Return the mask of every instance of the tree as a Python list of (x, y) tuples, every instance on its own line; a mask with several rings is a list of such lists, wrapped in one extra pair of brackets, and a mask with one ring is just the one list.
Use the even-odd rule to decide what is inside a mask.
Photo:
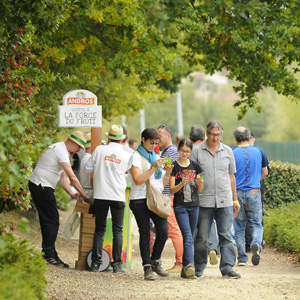
[[(242, 119), (249, 107), (260, 111), (262, 107), (258, 105), (257, 92), (266, 87), (272, 87), (279, 93), (289, 97), (293, 101), (298, 103), (300, 86), (296, 76), (299, 71), (300, 52), (299, 48), (300, 40), (299, 18), (300, 12), (299, 0), (274, 0), (270, 1), (254, 0), (245, 1), (241, 0), (216, 1), (206, 0), (201, 1), (191, 0), (166, 0), (161, 2), (161, 6), (170, 19), (174, 20), (184, 34), (183, 44), (189, 48), (184, 57), (192, 64), (198, 63), (202, 65), (209, 74), (225, 69), (229, 71), (228, 78), (235, 79), (240, 83), (233, 89), (239, 93), (240, 99), (233, 105), (241, 108), (237, 118)], [(198, 59), (195, 54), (201, 55)]]
[[(26, 210), (30, 205), (27, 189), (28, 178), (32, 168), (32, 160), (43, 146), (43, 142), (50, 136), (53, 125), (49, 122), (47, 127), (42, 124), (48, 114), (40, 112), (37, 116), (35, 112), (40, 110), (33, 99), (39, 89), (52, 80), (52, 75), (41, 69), (42, 61), (37, 53), (40, 46), (40, 37), (51, 33), (64, 19), (68, 14), (68, 9), (72, 7), (71, 2), (62, 0), (54, 3), (47, 1), (32, 1), (26, 0), (17, 2), (9, 0), (2, 0), (0, 6), (0, 16), (1, 20), (0, 27), (0, 135), (1, 139), (0, 154), (1, 167), (0, 172), (0, 212), (14, 210)], [(38, 141), (33, 149), (32, 142)]]

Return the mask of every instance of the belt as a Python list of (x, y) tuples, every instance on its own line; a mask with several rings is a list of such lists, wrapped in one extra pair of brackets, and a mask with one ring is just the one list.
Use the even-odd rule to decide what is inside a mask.
[(136, 204), (141, 204), (145, 203), (146, 199), (142, 199), (144, 200), (129, 200), (132, 202)]

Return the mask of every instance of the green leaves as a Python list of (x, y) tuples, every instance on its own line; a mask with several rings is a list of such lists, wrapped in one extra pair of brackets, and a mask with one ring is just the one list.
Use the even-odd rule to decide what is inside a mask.
[(264, 237), (267, 243), (272, 245), (278, 248), (283, 250), (287, 250), (296, 252), (300, 253), (300, 234), (299, 230), (300, 222), (300, 217), (299, 213), (300, 205), (299, 203), (290, 203), (284, 205), (281, 207), (276, 209), (268, 210), (268, 216), (264, 216)]
[(275, 162), (271, 162), (271, 171), (269, 176), (265, 180), (266, 186), (265, 201), (264, 201), (266, 208), (273, 208), (280, 207), (286, 203), (295, 202), (299, 202), (300, 196), (300, 188), (299, 190), (300, 182), (300, 166), (288, 163), (282, 163), (277, 161)]
[(202, 54), (201, 63), (209, 73), (213, 73), (217, 70), (227, 69), (230, 73), (228, 77), (241, 83), (235, 87), (235, 91), (240, 94), (240, 100), (234, 105), (240, 107), (239, 118), (243, 118), (249, 107), (256, 107), (257, 103), (256, 93), (266, 87), (273, 87), (277, 92), (295, 99), (299, 99), (299, 83), (289, 68), (292, 62), (300, 60), (300, 51), (293, 46), (299, 42), (299, 18), (294, 13), (292, 7), (296, 7), (296, 1), (237, 1), (202, 1), (192, 6), (195, 13), (191, 14), (185, 10), (177, 12), (177, 21), (184, 33), (184, 44), (190, 48), (194, 54)]

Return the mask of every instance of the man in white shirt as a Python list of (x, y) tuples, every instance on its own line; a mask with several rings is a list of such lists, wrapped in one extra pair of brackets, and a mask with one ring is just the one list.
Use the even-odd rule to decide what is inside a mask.
[[(39, 216), (42, 235), (42, 251), (48, 263), (56, 266), (68, 268), (70, 266), (64, 263), (58, 256), (55, 247), (55, 242), (57, 237), (59, 226), (59, 214), (57, 208), (55, 195), (54, 193), (56, 185), (59, 182), (64, 189), (72, 198), (76, 199), (79, 193), (84, 200), (89, 201), (91, 200), (85, 193), (71, 167), (69, 156), (80, 151), (80, 147), (84, 149), (84, 146), (86, 141), (82, 132), (76, 131), (71, 134), (65, 142), (56, 143), (48, 147), (41, 156), (33, 172), (29, 178), (29, 188)], [(70, 183), (78, 192), (78, 193), (73, 193), (70, 186)], [(65, 175), (67, 175), (70, 181), (69, 185)]]
[(123, 149), (121, 142), (125, 137), (123, 133), (123, 128), (119, 125), (112, 125), (107, 135), (108, 139), (108, 145), (101, 145), (97, 147), (85, 165), (86, 172), (94, 172), (93, 184), (94, 188), (94, 212), (96, 220), (96, 225), (92, 253), (92, 263), (90, 269), (91, 273), (98, 271), (101, 264), (103, 243), (106, 229), (106, 220), (109, 208), (112, 216), (113, 248), (113, 261), (112, 265), (114, 273), (123, 273), (121, 257), (123, 241), (123, 224), (125, 205), (126, 173), (129, 167), (129, 162), (131, 155)]

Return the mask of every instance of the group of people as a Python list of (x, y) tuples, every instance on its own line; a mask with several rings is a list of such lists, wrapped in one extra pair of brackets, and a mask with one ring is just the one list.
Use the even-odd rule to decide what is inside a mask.
[[(102, 251), (108, 211), (111, 211), (113, 238), (113, 260), (112, 265), (114, 273), (123, 273), (121, 257), (123, 238), (122, 234), (125, 203), (125, 192), (127, 181), (131, 182), (129, 197), (129, 206), (133, 213), (139, 230), (139, 245), (145, 280), (156, 280), (155, 273), (165, 278), (170, 273), (179, 273), (182, 278), (191, 279), (202, 276), (208, 262), (208, 257), (217, 264), (216, 255), (219, 249), (221, 255), (219, 268), (223, 277), (234, 278), (242, 277), (232, 269), (236, 263), (236, 245), (238, 254), (237, 258), (239, 267), (246, 265), (248, 258), (245, 247), (245, 229), (247, 220), (251, 233), (252, 265), (259, 265), (263, 238), (262, 207), (260, 188), (260, 182), (268, 175), (267, 160), (261, 149), (250, 145), (251, 133), (247, 127), (238, 127), (232, 132), (238, 146), (233, 149), (221, 142), (223, 133), (223, 125), (218, 121), (212, 120), (207, 125), (206, 130), (200, 125), (192, 126), (188, 139), (182, 137), (176, 146), (172, 144), (173, 132), (169, 127), (162, 125), (157, 128), (146, 128), (141, 134), (141, 141), (135, 150), (123, 145), (127, 137), (126, 129), (119, 125), (112, 125), (107, 134), (108, 144), (98, 146), (91, 152), (91, 135), (85, 136), (79, 131), (73, 132), (66, 141), (51, 145), (41, 156), (29, 180), (29, 186), (40, 220), (42, 235), (42, 250), (47, 263), (62, 267), (69, 267), (58, 257), (55, 246), (59, 223), (54, 190), (58, 180), (69, 195), (75, 199), (79, 193), (86, 202), (93, 203), (96, 227), (93, 242), (91, 272), (98, 271), (102, 261)], [(162, 218), (147, 208), (147, 180), (157, 189), (171, 198), (174, 213), (169, 218)], [(162, 268), (161, 256), (168, 237), (172, 240), (175, 250), (175, 265), (167, 271)], [(81, 185), (71, 168), (69, 155), (78, 152), (80, 148), (87, 149), (80, 166)], [(150, 249), (150, 235), (153, 222), (156, 234), (153, 248)], [(78, 193), (73, 194), (70, 185), (74, 187)], [(89, 173), (94, 173), (92, 185)], [(231, 240), (233, 228), (235, 240)], [(160, 153), (155, 152), (158, 145)], [(69, 177), (69, 185), (65, 175)]]

